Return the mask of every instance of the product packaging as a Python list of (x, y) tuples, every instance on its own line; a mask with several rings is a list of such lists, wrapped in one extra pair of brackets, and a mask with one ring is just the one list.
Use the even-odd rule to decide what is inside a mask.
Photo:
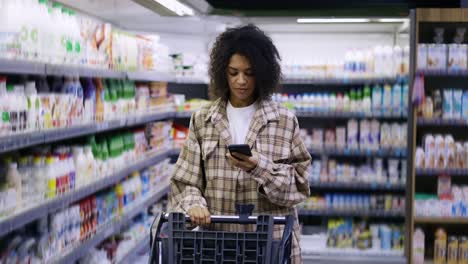
[(427, 67), (428, 53), (428, 49), (427, 44), (418, 44), (417, 51), (417, 68), (420, 69), (426, 69)]
[(467, 67), (467, 45), (465, 44), (449, 44), (448, 47), (448, 70), (455, 71), (461, 70), (465, 70)]
[(427, 96), (424, 101), (423, 108), (423, 117), (428, 119), (432, 119), (433, 117), (433, 102), (431, 97), (429, 96)]
[(452, 136), (450, 135), (446, 135), (444, 139), (445, 150), (444, 159), (444, 168), (455, 168), (456, 166), (455, 160), (456, 150), (455, 142)]
[(354, 150), (358, 149), (359, 145), (358, 144), (358, 137), (359, 133), (358, 128), (358, 122), (355, 120), (353, 119), (348, 121), (347, 128), (348, 135), (347, 136), (347, 145), (349, 149), (354, 149)]
[(428, 58), (427, 63), (428, 69), (438, 70), (442, 70), (446, 69), (447, 63), (447, 45), (445, 44), (429, 44), (428, 47)]
[(336, 138), (334, 129), (327, 129), (325, 132), (325, 147), (328, 148), (332, 148), (332, 149), (336, 147)]
[(465, 164), (465, 154), (464, 149), (462, 143), (457, 142), (455, 145), (456, 151), (456, 166), (454, 167), (461, 169), (467, 167), (468, 167), (468, 164)]
[(443, 92), (443, 118), (447, 119), (451, 119), (453, 116), (453, 90), (449, 89), (445, 89)]
[(392, 91), (392, 112), (396, 114), (400, 114), (403, 105), (402, 100), (402, 88), (400, 84), (396, 83), (397, 84), (394, 84)]
[(323, 129), (320, 129), (316, 128), (312, 130), (312, 148), (318, 149), (322, 149), (323, 147), (324, 137), (324, 133)]
[(389, 140), (390, 140), (389, 146), (392, 148), (400, 148), (401, 144), (401, 143), (403, 140), (401, 137), (403, 136), (401, 132), (400, 125), (397, 123), (392, 123), (391, 128), (391, 132)]
[(452, 118), (459, 119), (462, 117), (462, 101), (463, 91), (459, 89), (455, 89), (457, 90), (453, 90), (453, 107)]
[(445, 147), (445, 142), (443, 137), (441, 136), (443, 135), (436, 135), (435, 140), (435, 168), (440, 169), (445, 167), (446, 156)]
[(359, 138), (359, 146), (361, 150), (369, 150), (370, 148), (370, 125), (369, 121), (365, 120), (361, 120), (363, 121), (360, 121)]
[(448, 239), (447, 258), (447, 264), (458, 264), (458, 240), (456, 237), (452, 236), (451, 235)]
[(380, 123), (379, 121), (374, 119), (373, 121), (372, 119), (370, 126), (371, 126), (370, 131), (370, 136), (369, 141), (371, 151), (372, 150), (378, 150), (380, 147), (379, 141), (380, 137)]
[(424, 150), (425, 156), (424, 158), (425, 166), (423, 167), (428, 168), (435, 168), (435, 155), (436, 149), (435, 138), (431, 135), (426, 135), (424, 140), (425, 144)]
[(380, 144), (383, 149), (387, 149), (391, 147), (390, 142), (392, 141), (391, 136), (391, 128), (389, 124), (387, 123), (383, 123), (380, 127)]
[(438, 118), (442, 117), (443, 107), (443, 103), (442, 96), (440, 90), (436, 89), (437, 90), (434, 90), (432, 94), (433, 102), (433, 116), (434, 118)]
[(466, 91), (463, 93), (462, 102), (462, 117), (464, 120), (468, 120), (468, 91)]
[(424, 260), (425, 242), (425, 236), (423, 231), (421, 228), (417, 228), (414, 233), (413, 240), (413, 258), (414, 264), (424, 264)]
[(392, 110), (392, 88), (389, 84), (385, 84), (383, 90), (383, 111), (386, 113), (390, 113)]
[(447, 255), (446, 253), (447, 247), (447, 236), (446, 231), (442, 228), (438, 228), (435, 233), (434, 254), (434, 264), (445, 264)]
[(439, 199), (451, 199), (452, 190), (451, 183), (451, 177), (446, 175), (442, 175), (438, 177), (438, 195)]
[(346, 148), (346, 128), (344, 127), (337, 127), (336, 130), (336, 146), (338, 149), (342, 149)]

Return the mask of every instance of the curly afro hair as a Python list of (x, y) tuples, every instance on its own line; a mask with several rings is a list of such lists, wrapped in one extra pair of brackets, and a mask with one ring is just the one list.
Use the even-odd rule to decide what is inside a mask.
[(220, 97), (227, 101), (230, 93), (227, 77), (227, 69), (230, 59), (234, 54), (238, 54), (247, 58), (251, 65), (256, 84), (254, 96), (260, 101), (270, 99), (271, 95), (275, 92), (279, 84), (281, 77), (280, 56), (278, 51), (271, 39), (264, 32), (254, 25), (250, 24), (243, 26), (234, 28), (230, 28), (218, 36), (211, 51), (209, 71), (210, 79), (210, 96), (216, 99)]

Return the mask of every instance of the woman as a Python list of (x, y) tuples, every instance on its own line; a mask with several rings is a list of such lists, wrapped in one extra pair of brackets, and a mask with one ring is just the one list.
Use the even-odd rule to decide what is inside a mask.
[[(209, 73), (211, 78), (210, 89), (217, 100), (192, 115), (188, 137), (177, 161), (171, 183), (171, 193), (170, 202), (173, 210), (187, 213), (195, 225), (210, 225), (210, 215), (236, 215), (235, 204), (251, 204), (255, 205), (254, 214), (286, 215), (297, 214), (294, 206), (308, 198), (310, 192), (307, 171), (311, 158), (300, 136), (297, 118), (285, 108), (271, 101), (271, 96), (278, 84), (281, 76), (279, 61), (279, 54), (271, 39), (255, 26), (249, 25), (241, 27), (229, 29), (218, 37), (212, 50)], [(301, 263), (299, 226), (296, 220), (293, 236), (292, 263)], [(230, 154), (227, 147), (231, 144), (245, 144), (249, 145), (252, 151), (252, 157), (236, 153)], [(211, 224), (209, 228), (233, 231), (245, 231), (249, 228), (234, 225), (226, 226)], [(283, 235), (279, 225), (274, 232), (276, 240)]]

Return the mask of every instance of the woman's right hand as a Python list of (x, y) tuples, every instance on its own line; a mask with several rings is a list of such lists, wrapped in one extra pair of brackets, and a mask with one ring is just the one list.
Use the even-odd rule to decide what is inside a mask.
[(207, 208), (199, 206), (194, 206), (190, 208), (187, 213), (190, 217), (191, 218), (191, 222), (196, 225), (205, 225), (210, 224), (211, 220), (210, 215), (210, 213)]

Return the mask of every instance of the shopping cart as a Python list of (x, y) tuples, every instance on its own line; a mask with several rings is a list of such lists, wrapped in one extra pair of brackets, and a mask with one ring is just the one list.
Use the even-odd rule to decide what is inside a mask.
[[(293, 216), (275, 217), (267, 215), (251, 216), (246, 214), (235, 216), (211, 216), (211, 223), (236, 224), (256, 224), (256, 232), (250, 232), (198, 231), (187, 230), (187, 224), (191, 219), (183, 213), (160, 213), (152, 225), (156, 225), (154, 237), (152, 228), (150, 236), (151, 249), (149, 263), (154, 264), (209, 264), (222, 264), (226, 263), (241, 264), (277, 264), (292, 263), (290, 259), (293, 227), (294, 220)], [(273, 225), (285, 225), (282, 240), (273, 240)], [(161, 226), (167, 221), (167, 237), (161, 237)]]

